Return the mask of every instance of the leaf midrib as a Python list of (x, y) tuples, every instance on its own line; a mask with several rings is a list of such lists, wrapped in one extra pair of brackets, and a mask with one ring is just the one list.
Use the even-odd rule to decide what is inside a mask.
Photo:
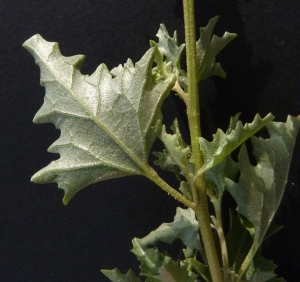
[[(95, 164), (91, 164), (85, 166), (88, 167), (101, 166), (103, 166), (102, 165), (117, 169), (130, 173), (134, 173), (134, 170), (130, 170), (125, 168), (125, 170), (123, 166), (118, 166), (107, 161), (102, 160), (93, 154), (88, 150), (74, 144), (74, 143), (71, 142), (60, 145), (56, 145), (60, 147), (61, 147), (70, 145), (78, 148), (79, 150), (84, 151), (94, 157), (98, 160), (99, 160), (99, 163)], [(86, 168), (82, 165), (80, 165), (69, 169), (66, 168), (62, 170), (66, 171), (70, 171), (74, 169)]]
[[(92, 113), (78, 97), (73, 89), (73, 77), (75, 69), (73, 65), (71, 65), (72, 69), (72, 77), (71, 88), (66, 87), (62, 80), (58, 77), (56, 76), (55, 72), (53, 72), (51, 67), (45, 62), (39, 54), (39, 53), (35, 52), (40, 59), (40, 60), (46, 67), (55, 78), (56, 81), (65, 89), (69, 92), (70, 92), (72, 96), (84, 110), (89, 116), (107, 135), (128, 155), (141, 169), (144, 173), (147, 169), (147, 165), (143, 162), (136, 158), (132, 151), (125, 146), (119, 139), (115, 137), (111, 131), (101, 122), (99, 118)], [(46, 81), (42, 81), (45, 83), (45, 88), (48, 81), (44, 80)], [(48, 57), (53, 53), (53, 48), (52, 46), (52, 50)], [(79, 74), (83, 76), (80, 71), (79, 69)], [(63, 113), (60, 114), (64, 115)]]

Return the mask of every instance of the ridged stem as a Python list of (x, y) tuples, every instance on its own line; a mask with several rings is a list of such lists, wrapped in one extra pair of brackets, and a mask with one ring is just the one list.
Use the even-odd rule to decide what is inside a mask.
[[(187, 109), (190, 132), (192, 149), (195, 167), (195, 171), (197, 171), (203, 166), (203, 157), (200, 149), (199, 138), (201, 136), (200, 119), (200, 109), (198, 88), (197, 71), (196, 42), (195, 29), (194, 0), (183, 0), (185, 30), (187, 65), (188, 89), (188, 97), (189, 97)], [(197, 189), (197, 198), (194, 198), (194, 202), (196, 206), (194, 209), (199, 223), (200, 231), (206, 254), (208, 264), (213, 282), (223, 282), (222, 275), (214, 242), (211, 228), (206, 191), (205, 180), (202, 174), (195, 183), (196, 191)]]

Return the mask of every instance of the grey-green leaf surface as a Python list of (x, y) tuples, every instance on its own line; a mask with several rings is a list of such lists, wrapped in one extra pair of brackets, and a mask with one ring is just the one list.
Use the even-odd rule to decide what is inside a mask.
[(176, 173), (180, 170), (182, 174), (188, 178), (190, 173), (189, 170), (189, 159), (191, 155), (191, 151), (189, 147), (185, 143), (182, 138), (179, 128), (177, 119), (175, 120), (171, 128), (172, 128), (174, 134), (168, 134), (164, 125), (163, 126), (159, 137), (164, 144), (165, 148), (162, 153), (160, 152), (154, 152), (154, 154), (160, 158), (153, 163), (159, 165), (163, 169), (173, 171)]
[(228, 178), (234, 180), (234, 179), (237, 175), (239, 173), (239, 169), (237, 164), (232, 160), (231, 155), (228, 155), (218, 164), (205, 172), (205, 178), (207, 186), (207, 188), (211, 190), (213, 195), (215, 196), (209, 200), (214, 201), (219, 201), (221, 205), (221, 203), (223, 194), (225, 190), (226, 185), (225, 178)]
[(232, 129), (225, 133), (220, 129), (217, 130), (216, 134), (213, 135), (213, 141), (209, 142), (201, 136), (199, 140), (201, 150), (203, 154), (204, 162), (203, 166), (197, 174), (201, 174), (214, 166), (218, 164), (228, 155), (237, 148), (244, 142), (253, 135), (273, 120), (274, 118), (272, 114), (269, 114), (262, 119), (257, 113), (252, 123), (247, 123), (243, 126), (240, 120), (235, 124), (235, 129)]
[(216, 57), (219, 52), (232, 40), (237, 36), (236, 34), (225, 32), (223, 36), (219, 37), (213, 34), (213, 30), (220, 16), (216, 16), (210, 20), (207, 26), (200, 28), (200, 39), (196, 42), (196, 47), (198, 66), (198, 82), (214, 75), (219, 76), (225, 78), (226, 74), (220, 64), (215, 62)]
[(211, 281), (211, 277), (208, 266), (204, 264), (193, 258), (188, 258), (186, 261), (190, 264), (195, 271), (201, 276), (204, 281), (209, 282)]
[(159, 252), (158, 250), (153, 248), (149, 248), (142, 244), (140, 239), (135, 238), (133, 241), (133, 247), (132, 252), (136, 255), (138, 259), (141, 263), (140, 267), (142, 275), (147, 277), (147, 282), (184, 282), (196, 282), (197, 276), (189, 271), (188, 272), (187, 265), (180, 265), (179, 262), (173, 262), (172, 258)]
[[(177, 34), (176, 30), (174, 33), (173, 38), (169, 36), (169, 34), (164, 24), (161, 24), (157, 34), (158, 39), (159, 37), (159, 42), (150, 41), (150, 45), (157, 48), (158, 53), (156, 55), (156, 60), (157, 66), (161, 73), (165, 74), (167, 76), (171, 73), (175, 73), (179, 74), (180, 68), (180, 60), (182, 52), (185, 46), (185, 44), (178, 45)], [(163, 63), (165, 59), (165, 64)]]
[(135, 275), (131, 269), (125, 274), (123, 274), (116, 268), (112, 270), (101, 270), (102, 273), (113, 282), (142, 282), (140, 278)]
[(258, 138), (254, 136), (250, 139), (253, 145), (253, 155), (257, 162), (255, 166), (251, 165), (245, 144), (241, 148), (238, 158), (238, 162), (241, 173), (238, 183), (226, 178), (227, 188), (237, 203), (237, 211), (249, 220), (253, 224), (253, 228), (248, 229), (253, 237), (254, 242), (254, 246), (258, 247), (262, 242), (268, 229), (281, 200), (286, 184), (295, 141), (300, 125), (300, 116), (296, 117), (288, 116), (286, 123), (278, 122), (271, 122), (266, 126), (270, 136), (268, 139)]
[[(222, 161), (205, 172), (205, 177), (207, 188), (211, 190), (210, 194), (214, 196), (209, 200), (213, 201), (214, 205), (217, 204), (221, 206), (222, 198), (226, 187), (225, 178), (234, 179), (239, 171), (238, 165), (233, 161), (229, 153)], [(232, 131), (236, 129), (237, 124), (239, 121), (240, 112), (238, 114), (230, 118), (230, 122), (227, 130), (225, 135), (229, 135)]]
[(170, 244), (176, 240), (176, 239), (180, 239), (187, 248), (189, 250), (197, 250), (201, 251), (202, 247), (200, 241), (199, 230), (199, 226), (197, 221), (193, 210), (189, 208), (188, 209), (184, 209), (177, 207), (175, 216), (173, 222), (169, 223), (164, 223), (155, 230), (140, 240), (140, 244), (147, 246), (156, 245), (156, 243), (160, 241)]
[(46, 87), (46, 93), (43, 105), (34, 118), (35, 123), (52, 123), (61, 130), (61, 137), (49, 148), (49, 152), (60, 153), (60, 158), (38, 172), (32, 178), (33, 182), (40, 183), (57, 182), (59, 187), (65, 190), (64, 204), (68, 202), (78, 191), (90, 184), (107, 179), (136, 174), (143, 175), (148, 162), (149, 151), (161, 128), (162, 115), (160, 110), (163, 101), (169, 93), (176, 79), (172, 76), (156, 84), (152, 83), (152, 66), (154, 58), (154, 48), (149, 49), (139, 62), (134, 65), (130, 58), (125, 65), (114, 69), (111, 73), (104, 64), (100, 65), (92, 75), (82, 75), (79, 68), (85, 56), (80, 55), (69, 57), (62, 56), (57, 43), (47, 42), (38, 34), (26, 41), (23, 45), (34, 57), (41, 70), (41, 85)]
[[(249, 267), (245, 275), (246, 281), (255, 282), (262, 282), (269, 281), (277, 276), (274, 271), (277, 267), (277, 266), (272, 260), (268, 260), (262, 257), (261, 253), (261, 249), (259, 249), (253, 260), (252, 264)], [(282, 278), (277, 278), (280, 279)]]

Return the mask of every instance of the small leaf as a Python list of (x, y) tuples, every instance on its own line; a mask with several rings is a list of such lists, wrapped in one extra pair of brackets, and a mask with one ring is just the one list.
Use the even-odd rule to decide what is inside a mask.
[(170, 261), (165, 265), (159, 268), (159, 272), (161, 281), (166, 282), (197, 282), (197, 275), (188, 271), (187, 266), (185, 265), (180, 266), (179, 264), (173, 261)]
[(188, 258), (187, 261), (191, 264), (193, 268), (204, 280), (204, 281), (209, 282), (211, 281), (211, 277), (208, 266), (204, 264), (193, 258)]
[[(180, 58), (183, 50), (185, 46), (185, 44), (178, 45), (177, 34), (176, 30), (174, 33), (173, 38), (170, 37), (168, 32), (164, 24), (161, 24), (157, 36), (159, 38), (159, 42), (150, 41), (151, 47), (156, 47), (158, 52), (155, 57), (155, 60), (157, 64), (157, 68), (163, 73), (167, 76), (171, 73), (175, 73), (179, 74), (180, 70)], [(164, 61), (165, 59), (165, 65)]]
[(209, 142), (202, 137), (199, 139), (201, 151), (202, 151), (204, 159), (204, 164), (197, 174), (201, 174), (219, 163), (228, 155), (237, 148), (244, 142), (269, 123), (271, 122), (274, 117), (270, 113), (263, 119), (257, 114), (254, 119), (252, 123), (246, 123), (243, 127), (243, 125), (239, 120), (236, 124), (236, 128), (231, 130), (226, 134), (220, 129), (217, 130), (217, 133), (213, 135), (213, 141)]
[(261, 249), (259, 249), (254, 258), (252, 263), (248, 269), (245, 275), (246, 279), (246, 281), (255, 282), (259, 282), (272, 281), (269, 279), (282, 279), (280, 278), (276, 278), (277, 276), (274, 271), (277, 267), (277, 266), (272, 260), (268, 260), (262, 257), (261, 253)]
[(227, 188), (237, 203), (237, 211), (249, 220), (253, 226), (252, 234), (255, 247), (260, 246), (264, 238), (276, 211), (280, 203), (287, 180), (293, 150), (295, 141), (300, 125), (300, 116), (296, 117), (288, 116), (287, 123), (275, 122), (271, 122), (266, 126), (270, 136), (268, 139), (258, 138), (254, 136), (250, 139), (253, 145), (253, 155), (257, 161), (257, 165), (253, 167), (250, 163), (245, 145), (242, 146), (238, 157), (238, 163), (241, 173), (238, 183), (233, 182), (232, 180), (226, 179)]
[(245, 281), (250, 282), (263, 282), (270, 281), (269, 279), (276, 277), (276, 274), (272, 271), (263, 272), (258, 269), (257, 268), (251, 279)]
[(38, 172), (32, 177), (32, 181), (38, 183), (57, 182), (59, 187), (65, 190), (64, 201), (65, 205), (78, 191), (90, 184), (104, 180), (129, 175), (138, 174), (143, 175), (148, 162), (148, 156), (152, 145), (161, 129), (162, 114), (160, 109), (163, 101), (169, 93), (175, 82), (175, 77), (171, 76), (167, 79), (156, 84), (152, 84), (152, 67), (154, 56), (154, 49), (149, 49), (139, 62), (134, 65), (129, 59), (124, 66), (116, 67), (111, 74), (105, 65), (101, 64), (91, 76), (81, 74), (79, 68), (84, 58), (82, 55), (67, 57), (62, 56), (56, 43), (47, 42), (38, 34), (26, 41), (23, 45), (34, 57), (41, 70), (41, 84), (47, 89), (43, 105), (34, 118), (35, 123), (54, 123), (61, 131), (61, 137), (49, 148), (49, 152), (60, 153), (60, 158)]
[(198, 81), (203, 80), (211, 76), (216, 75), (225, 78), (226, 74), (222, 68), (220, 64), (215, 62), (216, 55), (232, 40), (237, 36), (236, 34), (225, 32), (223, 36), (219, 37), (213, 34), (213, 30), (220, 16), (218, 16), (211, 19), (206, 27), (200, 28), (200, 39), (197, 41), (196, 46), (198, 65)]
[[(142, 244), (140, 239), (135, 238), (132, 242), (133, 243), (133, 247), (132, 251), (136, 256), (141, 263), (140, 267), (141, 271), (141, 275), (154, 279), (158, 279), (159, 276), (158, 269), (159, 268), (172, 260), (172, 258), (159, 253), (157, 249), (149, 248)], [(158, 280), (150, 280), (153, 281), (160, 281)]]
[(148, 281), (155, 282), (192, 282), (196, 282), (197, 276), (189, 272), (186, 265), (179, 266), (179, 262), (172, 261), (172, 258), (166, 255), (159, 253), (157, 249), (149, 248), (142, 244), (140, 239), (135, 238), (133, 241), (133, 245), (134, 247), (132, 251), (137, 257), (141, 264), (140, 268), (141, 270), (141, 275), (146, 276)]
[(187, 248), (189, 250), (202, 250), (202, 246), (200, 242), (199, 230), (199, 226), (197, 221), (193, 210), (189, 208), (188, 209), (184, 209), (177, 207), (175, 216), (173, 222), (169, 223), (164, 223), (155, 230), (140, 240), (140, 244), (146, 246), (155, 245), (159, 241), (164, 242), (170, 244), (176, 240), (176, 239), (180, 239)]
[(125, 274), (123, 274), (116, 268), (112, 270), (101, 270), (102, 273), (113, 282), (143, 282), (139, 279), (141, 278), (136, 277), (132, 270), (131, 269)]
[(164, 144), (165, 148), (162, 153), (160, 152), (155, 152), (153, 153), (160, 158), (153, 163), (160, 165), (161, 168), (165, 170), (174, 171), (177, 176), (180, 180), (179, 171), (189, 179), (189, 160), (191, 155), (191, 151), (189, 147), (185, 144), (182, 138), (178, 125), (178, 121), (175, 120), (171, 128), (174, 134), (167, 134), (164, 124), (159, 137)]

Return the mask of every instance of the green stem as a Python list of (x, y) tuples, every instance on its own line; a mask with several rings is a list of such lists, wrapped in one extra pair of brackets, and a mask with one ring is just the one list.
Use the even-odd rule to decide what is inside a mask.
[(239, 270), (237, 274), (238, 274), (238, 277), (236, 278), (236, 282), (238, 282), (242, 279), (253, 259), (256, 254), (258, 249), (259, 249), (259, 244), (255, 244), (255, 242), (254, 242), (251, 247)]
[(162, 179), (152, 167), (148, 166), (148, 167), (144, 169), (146, 177), (148, 178), (155, 183), (162, 189), (177, 200), (182, 203), (186, 206), (190, 208), (194, 209), (194, 205), (193, 202), (192, 202), (185, 197), (179, 192), (173, 188)]
[(189, 123), (191, 139), (191, 143), (193, 150), (193, 154), (195, 161), (195, 171), (198, 171), (201, 167), (203, 163), (203, 160), (198, 139), (201, 135), (200, 122), (200, 114), (199, 95), (198, 91), (197, 70), (196, 44), (195, 31), (194, 6), (194, 0), (183, 0), (184, 13), (186, 46), (187, 66), (188, 88), (188, 92), (189, 102), (187, 108)]
[(185, 93), (181, 87), (178, 82), (178, 80), (177, 80), (173, 88), (172, 87), (172, 91), (176, 92), (179, 97), (183, 100), (186, 105), (187, 107), (189, 103), (188, 104), (188, 100), (189, 102), (187, 94)]
[[(187, 109), (190, 132), (192, 149), (195, 167), (195, 171), (197, 171), (203, 166), (203, 157), (200, 149), (199, 138), (201, 136), (200, 121), (200, 111), (198, 87), (197, 72), (196, 42), (195, 29), (194, 0), (183, 0), (186, 45), (187, 65), (188, 87), (188, 95), (189, 99)], [(206, 190), (204, 175), (201, 175), (195, 183), (197, 191), (197, 196), (194, 200), (196, 207), (194, 208), (199, 224), (201, 234), (207, 258), (208, 264), (213, 282), (222, 282), (222, 275), (214, 242), (211, 229)]]
[(222, 273), (221, 271), (217, 254), (210, 223), (210, 216), (208, 210), (208, 205), (206, 197), (202, 197), (198, 199), (198, 204), (196, 208), (194, 208), (195, 213), (198, 221), (201, 235), (206, 255), (207, 261), (209, 268), (211, 276), (213, 282), (223, 282)]
[[(228, 252), (224, 232), (222, 220), (221, 206), (220, 201), (216, 200), (212, 200), (212, 204), (213, 203), (216, 215), (216, 222), (215, 226), (219, 239), (222, 257), (223, 270), (223, 274), (224, 282), (228, 282), (228, 276), (227, 271), (229, 268)], [(222, 199), (222, 196), (220, 196), (220, 199)]]

